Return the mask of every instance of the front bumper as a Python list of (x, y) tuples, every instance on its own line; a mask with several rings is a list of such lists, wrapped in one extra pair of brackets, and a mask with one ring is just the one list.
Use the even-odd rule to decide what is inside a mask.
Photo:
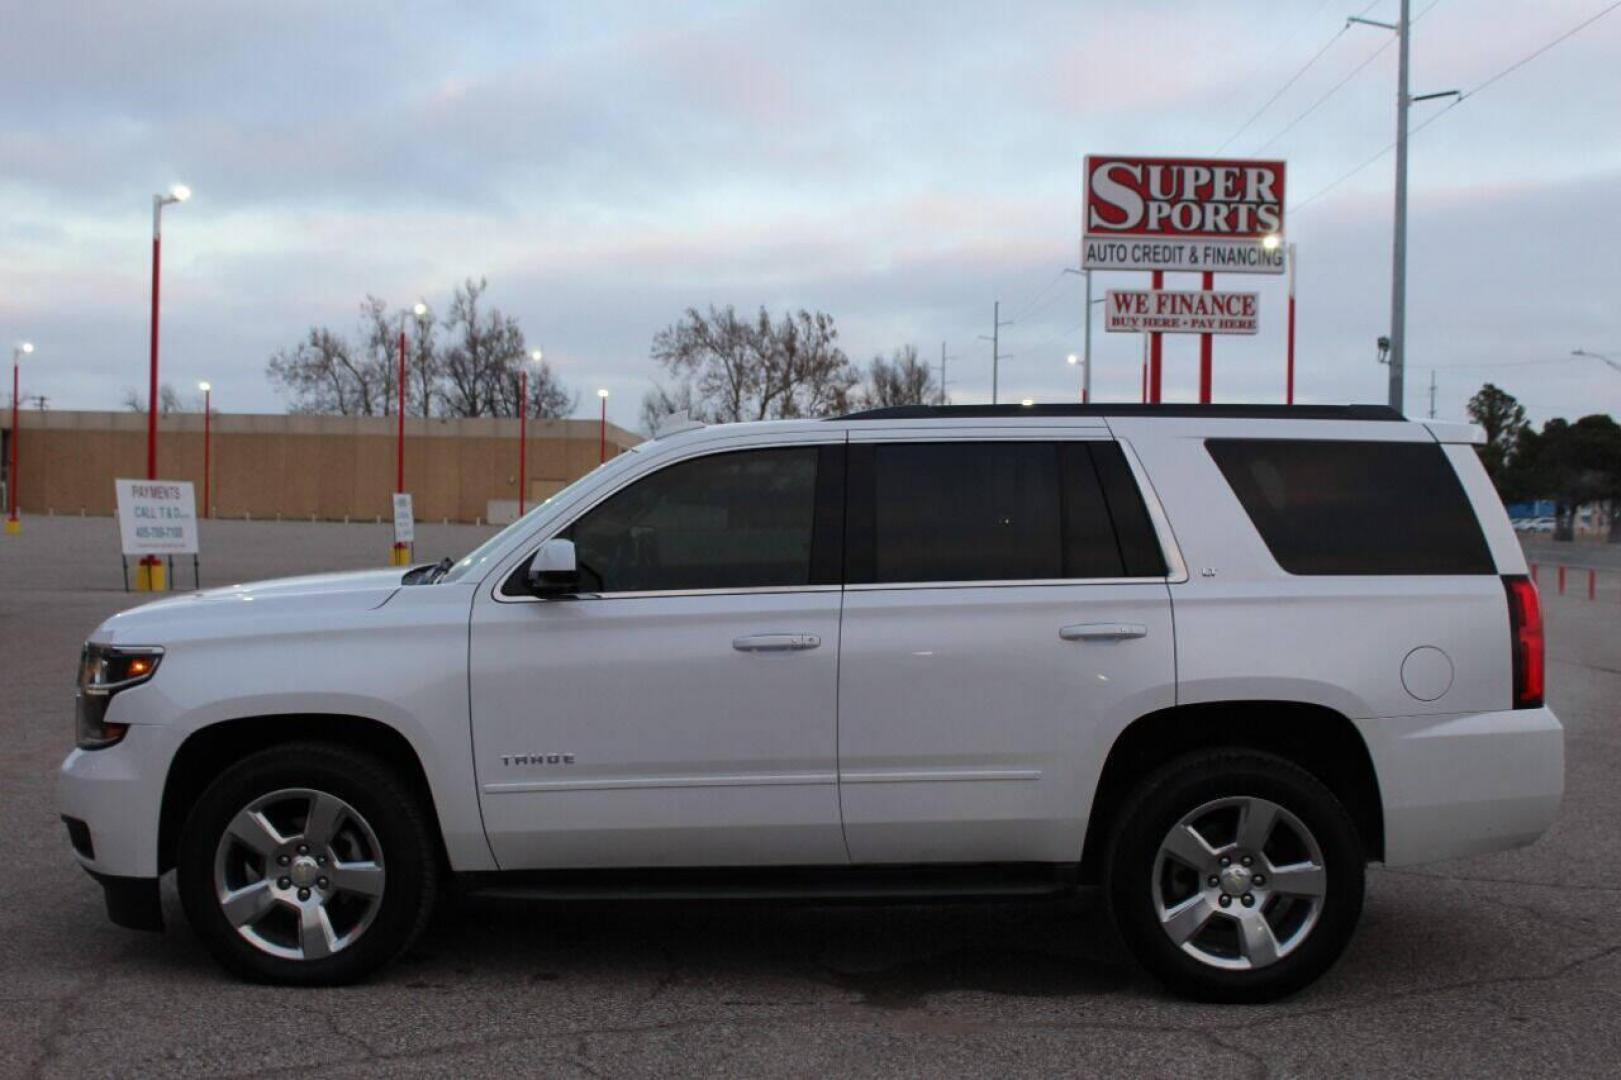
[(65, 758), (57, 778), (57, 802), (60, 815), (83, 823), (89, 834), (89, 845), (73, 844), (75, 856), (87, 871), (107, 878), (156, 878), (160, 875), (158, 837), (163, 788), (173, 751), (171, 730), (166, 726), (134, 724), (118, 745), (94, 751), (74, 750)]
[(1426, 862), (1522, 846), (1539, 838), (1556, 818), (1564, 788), (1564, 730), (1550, 710), (1541, 708), (1438, 716), (1383, 718), (1357, 721), (1376, 770), (1384, 806), (1385, 864), (1395, 866)]

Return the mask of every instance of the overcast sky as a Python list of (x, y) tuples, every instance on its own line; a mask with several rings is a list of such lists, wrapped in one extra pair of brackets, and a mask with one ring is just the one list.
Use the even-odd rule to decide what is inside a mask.
[[(1003, 399), (1072, 400), (1083, 303), (1076, 265), (1085, 153), (1254, 154), (1288, 159), (1291, 203), (1301, 203), (1392, 141), (1396, 48), (1387, 48), (1304, 119), (1277, 134), (1388, 41), (1384, 30), (1340, 27), (1366, 0), (1011, 3), (579, 3), (471, 0), (459, 4), (310, 0), (245, 3), (0, 0), (0, 336), (35, 341), (23, 387), (59, 408), (112, 408), (147, 376), (150, 195), (184, 180), (196, 196), (165, 214), (162, 377), (183, 390), (208, 377), (225, 411), (280, 411), (264, 362), (316, 322), (353, 331), (365, 294), (443, 309), (457, 280), (487, 275), (492, 302), (516, 316), (593, 414), (597, 386), (611, 389), (610, 416), (630, 426), (655, 371), (648, 343), (689, 304), (820, 308), (834, 315), (853, 359), (913, 342), (933, 362), (945, 341), (954, 399), (989, 400), (992, 301), (1003, 302)], [(1621, 372), (1567, 356), (1577, 346), (1621, 357), (1621, 10), (1453, 108), (1412, 140), (1408, 411), (1427, 412), (1430, 369), (1439, 379), (1438, 415), (1451, 418), (1488, 378), (1519, 396), (1538, 420), (1621, 407)], [(1373, 346), (1388, 324), (1392, 163), (1389, 154), (1288, 216), (1288, 237), (1299, 245), (1299, 395), (1303, 401), (1384, 401), (1386, 380)], [(1414, 0), (1413, 92), (1473, 88), (1610, 4), (1610, 0), (1437, 0)], [(1217, 285), (1261, 291), (1261, 334), (1216, 341), (1217, 400), (1283, 399), (1283, 279), (1226, 274)], [(1136, 400), (1140, 338), (1094, 331), (1097, 399)], [(1167, 344), (1167, 397), (1187, 401), (1196, 392), (1196, 337)], [(1319, 61), (1246, 129), (1239, 127), (1325, 43)], [(1098, 275), (1097, 289), (1145, 285), (1147, 274)], [(1392, 20), (1397, 0), (1380, 0), (1368, 15)], [(1447, 104), (1415, 105), (1415, 127)]]

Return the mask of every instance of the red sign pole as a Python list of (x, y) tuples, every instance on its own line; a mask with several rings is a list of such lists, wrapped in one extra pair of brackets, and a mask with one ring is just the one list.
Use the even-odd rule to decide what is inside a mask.
[[(398, 339), (398, 384), (396, 493), (404, 494), (404, 450), (406, 398), (406, 335), (402, 315), (402, 326)], [(409, 561), (409, 545), (396, 541), (392, 548), (392, 565), (407, 565)]]
[(202, 517), (208, 518), (210, 505), (210, 469), (211, 431), (211, 388), (204, 391), (205, 397), (203, 472), (203, 498)]
[(520, 448), (518, 478), (518, 516), (522, 518), (525, 509), (526, 468), (527, 446), (526, 431), (527, 409), (527, 369), (521, 368), (520, 373), (519, 417), (520, 421)]
[[(1150, 347), (1148, 401), (1155, 404), (1162, 403), (1162, 368), (1163, 364), (1162, 347), (1162, 334), (1158, 332), (1150, 332)], [(1164, 288), (1164, 270), (1153, 270), (1151, 277), (1151, 287), (1155, 292)]]
[(18, 448), (20, 431), (19, 424), (19, 363), (18, 354), (14, 352), (10, 467), (9, 480), (9, 515), (7, 523), (7, 531), (13, 533), (21, 531), (18, 516)]
[[(1201, 404), (1211, 404), (1212, 395), (1213, 335), (1209, 333), (1201, 334), (1200, 347), (1200, 393), (1199, 400)], [(1213, 291), (1213, 271), (1204, 271), (1202, 277), (1202, 289), (1207, 292)]]
[(1296, 245), (1290, 242), (1287, 248), (1288, 295), (1287, 302), (1287, 360), (1286, 383), (1286, 404), (1294, 404), (1295, 389), (1296, 299), (1295, 295), (1296, 273)]

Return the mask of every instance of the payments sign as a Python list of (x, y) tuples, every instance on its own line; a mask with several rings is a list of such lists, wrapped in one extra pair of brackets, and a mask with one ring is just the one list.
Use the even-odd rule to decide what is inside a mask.
[(1285, 162), (1277, 161), (1089, 155), (1086, 159), (1086, 196), (1082, 267), (1091, 270), (1150, 270), (1235, 273), (1283, 273), (1285, 266), (1282, 236), (1284, 225)]
[(414, 544), (414, 521), (412, 497), (409, 493), (396, 493), (392, 495), (395, 544)]
[(1109, 290), (1105, 297), (1106, 330), (1113, 332), (1153, 332), (1231, 334), (1256, 334), (1258, 321), (1258, 293), (1249, 292), (1148, 290)]
[(199, 550), (193, 483), (184, 481), (114, 479), (122, 547), (124, 555), (154, 555), (197, 554)]

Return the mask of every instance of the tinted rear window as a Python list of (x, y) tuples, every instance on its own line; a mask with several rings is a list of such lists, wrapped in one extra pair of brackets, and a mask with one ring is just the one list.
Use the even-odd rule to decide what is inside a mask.
[(1264, 439), (1210, 439), (1206, 446), (1277, 562), (1289, 573), (1307, 575), (1489, 574), (1496, 570), (1468, 497), (1438, 444)]
[(1007, 580), (1059, 580), (1164, 575), (1164, 563), (1139, 493), (1118, 447), (1107, 443), (967, 442), (855, 445), (850, 448), (848, 579), (852, 582), (897, 583)]

